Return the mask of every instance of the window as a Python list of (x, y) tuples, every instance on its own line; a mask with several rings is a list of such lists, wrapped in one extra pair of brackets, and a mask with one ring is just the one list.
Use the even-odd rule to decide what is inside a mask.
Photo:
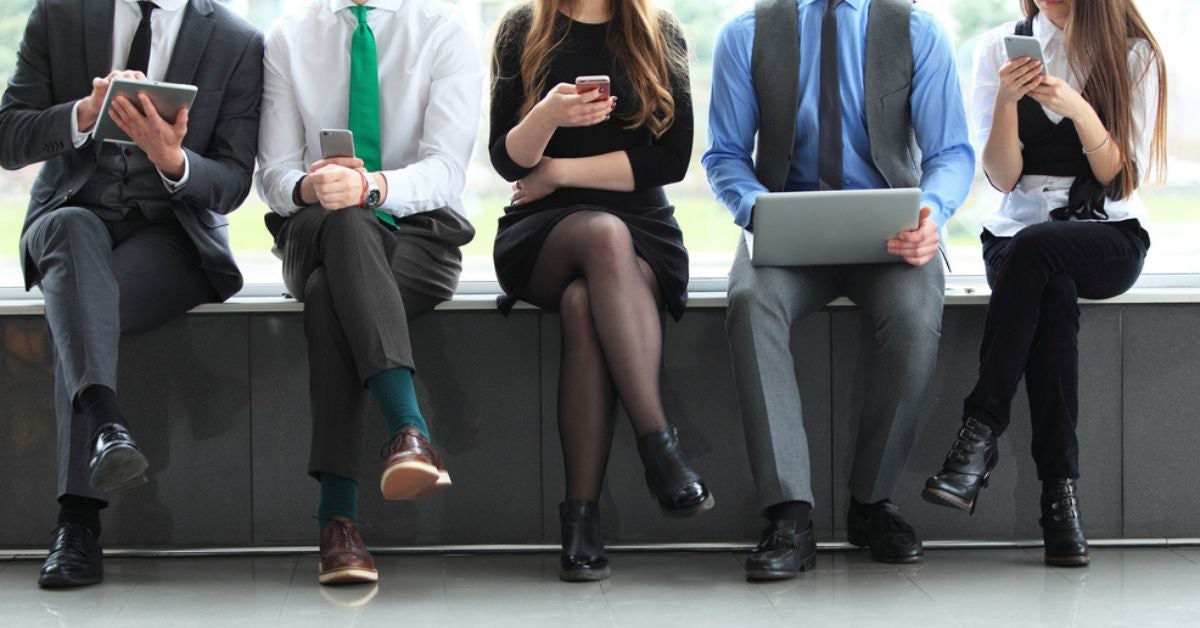
[[(1165, 187), (1146, 186), (1142, 192), (1151, 210), (1153, 245), (1146, 267), (1146, 273), (1171, 274), (1200, 273), (1200, 243), (1191, 235), (1200, 222), (1200, 119), (1183, 113), (1200, 106), (1200, 84), (1182, 80), (1187, 51), (1192, 49), (1189, 26), (1200, 20), (1200, 6), (1189, 0), (1142, 0), (1139, 4), (1165, 49), (1171, 74), (1170, 180)], [(692, 165), (686, 180), (667, 189), (691, 254), (693, 278), (725, 278), (738, 236), (727, 211), (713, 199), (698, 161), (706, 143), (707, 113), (712, 50), (719, 27), (729, 18), (753, 6), (749, 0), (660, 0), (672, 9), (686, 26), (692, 57), (692, 82), (697, 131)], [(486, 110), (480, 121), (478, 146), (469, 172), (465, 202), (478, 234), (464, 252), (464, 282), (494, 281), (491, 252), (497, 221), (508, 196), (508, 187), (490, 168), (486, 147)], [(957, 47), (964, 87), (968, 87), (975, 38), (985, 30), (1017, 16), (1018, 0), (921, 0), (919, 6), (938, 16)], [(231, 217), (231, 240), (248, 284), (280, 284), (280, 264), (270, 253), (271, 241), (261, 219), (267, 210), (254, 191), (244, 206)], [(16, 246), (36, 168), (0, 174), (0, 287), (21, 285)], [(984, 272), (978, 245), (979, 218), (996, 207), (1000, 198), (979, 176), (968, 201), (948, 227), (948, 243), (955, 275), (979, 276)], [(9, 76), (31, 0), (0, 0), (0, 39), (0, 75)], [(266, 30), (277, 15), (307, 4), (310, 0), (224, 0), (231, 7)], [(456, 0), (482, 33), (488, 33), (509, 4), (510, 0)]]

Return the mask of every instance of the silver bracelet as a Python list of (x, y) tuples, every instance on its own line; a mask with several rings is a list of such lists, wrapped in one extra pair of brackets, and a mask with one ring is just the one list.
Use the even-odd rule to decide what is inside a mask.
[(1104, 141), (1095, 149), (1090, 151), (1085, 148), (1082, 150), (1083, 154), (1089, 156), (1098, 152), (1107, 146), (1111, 139), (1111, 135), (1107, 135)]

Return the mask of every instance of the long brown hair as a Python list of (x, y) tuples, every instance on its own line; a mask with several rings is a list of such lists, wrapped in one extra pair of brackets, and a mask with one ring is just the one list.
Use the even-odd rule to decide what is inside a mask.
[[(1153, 109), (1156, 113), (1149, 158), (1150, 171), (1156, 173), (1155, 181), (1164, 181), (1166, 172), (1167, 78), (1165, 63), (1161, 48), (1132, 0), (1074, 0), (1065, 32), (1070, 63), (1074, 71), (1087, 81), (1082, 95), (1093, 107), (1110, 132), (1113, 140), (1120, 150), (1122, 166), (1114, 185), (1121, 198), (1128, 198), (1137, 187), (1141, 176), (1133, 159), (1133, 128), (1132, 107), (1133, 89), (1143, 81), (1151, 66), (1147, 64), (1142, 76), (1130, 76), (1128, 39), (1145, 39), (1153, 52), (1151, 63), (1156, 67), (1159, 81), (1158, 99)], [(1037, 15), (1039, 10), (1034, 0), (1021, 0), (1024, 15), (1031, 18)]]
[[(682, 45), (681, 28), (670, 14), (652, 7), (651, 0), (610, 0), (613, 11), (609, 28), (608, 43), (615, 57), (616, 67), (622, 68), (636, 110), (625, 118), (629, 128), (645, 128), (657, 138), (671, 127), (675, 119), (675, 104), (671, 89), (674, 81), (687, 80), (687, 57)], [(560, 12), (568, 14), (573, 0), (528, 0), (527, 5), (513, 10), (531, 10), (530, 28), (525, 38), (520, 67), (525, 99), (520, 114), (522, 118), (532, 110), (546, 89), (547, 76), (551, 55), (565, 40), (569, 28), (556, 32), (555, 21)]]

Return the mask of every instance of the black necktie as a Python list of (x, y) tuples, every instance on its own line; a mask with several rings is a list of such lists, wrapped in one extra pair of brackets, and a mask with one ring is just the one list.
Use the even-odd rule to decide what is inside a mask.
[(839, 58), (836, 8), (843, 0), (828, 0), (822, 21), (820, 68), (818, 171), (820, 190), (839, 190), (844, 188), (842, 129), (842, 108), (841, 104)]
[(126, 70), (147, 72), (152, 39), (151, 24), (151, 16), (154, 9), (159, 8), (152, 2), (139, 0), (138, 4), (143, 14), (137, 29), (127, 57)]

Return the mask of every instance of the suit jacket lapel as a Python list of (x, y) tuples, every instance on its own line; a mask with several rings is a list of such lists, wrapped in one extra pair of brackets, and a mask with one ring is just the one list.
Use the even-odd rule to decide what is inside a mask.
[(85, 38), (84, 46), (89, 83), (92, 78), (107, 76), (112, 71), (114, 15), (114, 0), (88, 0), (81, 3)]
[(165, 77), (166, 82), (189, 84), (193, 83), (195, 75), (212, 31), (215, 25), (211, 17), (213, 9), (209, 0), (192, 0), (185, 8), (185, 14)]

